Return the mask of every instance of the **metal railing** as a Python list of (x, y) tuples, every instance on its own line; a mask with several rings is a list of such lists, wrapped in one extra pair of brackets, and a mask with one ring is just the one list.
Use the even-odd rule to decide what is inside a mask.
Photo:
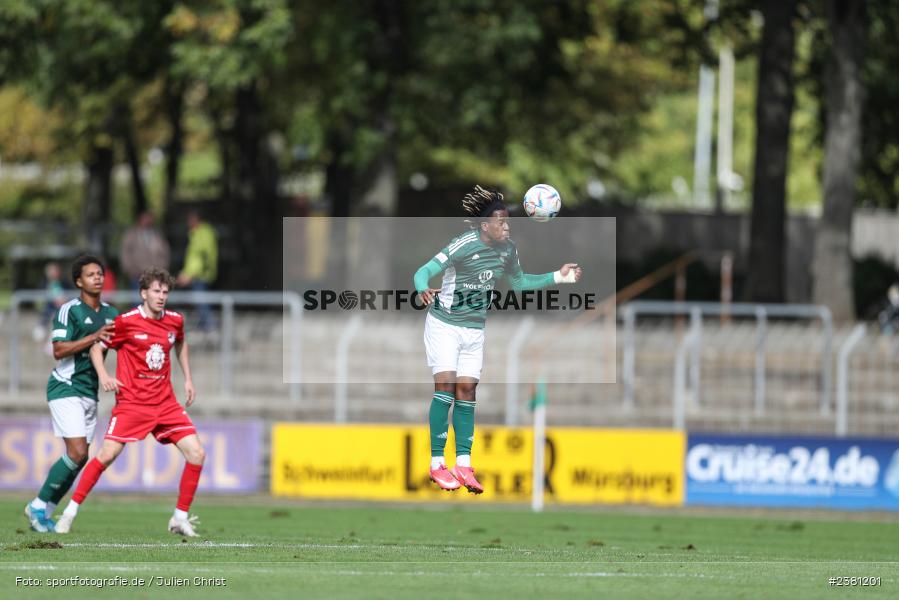
[[(302, 359), (301, 336), (302, 307), (299, 295), (293, 292), (209, 291), (199, 292), (172, 292), (169, 297), (169, 305), (218, 305), (221, 310), (221, 387), (220, 391), (223, 396), (230, 397), (234, 388), (235, 356), (235, 334), (234, 317), (235, 307), (262, 306), (266, 307), (279, 306), (288, 308), (288, 318), (284, 325), (285, 350), (288, 354), (284, 380), (289, 381), (289, 399), (294, 404), (301, 402)], [(22, 304), (45, 302), (47, 295), (46, 290), (17, 290), (11, 294), (9, 355), (9, 393), (13, 398), (20, 392), (21, 355), (20, 348), (21, 337), (20, 318)], [(137, 295), (135, 291), (118, 290), (104, 295), (102, 300), (116, 304), (137, 304)]]
[[(754, 383), (753, 387), (754, 407), (757, 414), (761, 414), (765, 411), (767, 322), (769, 318), (813, 319), (821, 320), (823, 337), (821, 349), (819, 410), (822, 415), (830, 414), (832, 393), (833, 333), (832, 315), (827, 307), (815, 305), (783, 305), (736, 303), (636, 301), (626, 304), (623, 310), (624, 332), (624, 342), (622, 362), (623, 393), (623, 409), (632, 411), (635, 405), (636, 367), (636, 322), (639, 315), (670, 316), (690, 316), (690, 345), (682, 346), (684, 353), (689, 352), (689, 378), (690, 396), (697, 404), (700, 398), (702, 341), (702, 320), (704, 316), (733, 317), (748, 317), (756, 320), (756, 339), (754, 353)], [(685, 353), (682, 362), (678, 363), (677, 368), (688, 369)], [(686, 373), (677, 376), (686, 388)]]
[(837, 378), (837, 388), (836, 435), (842, 437), (847, 436), (848, 426), (848, 414), (849, 360), (853, 351), (866, 334), (866, 327), (863, 323), (855, 326), (851, 333), (843, 343), (838, 353)]

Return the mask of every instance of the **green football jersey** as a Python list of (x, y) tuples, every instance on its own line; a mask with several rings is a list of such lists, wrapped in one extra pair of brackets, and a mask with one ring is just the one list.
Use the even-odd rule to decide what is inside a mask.
[(486, 315), (493, 291), (500, 279), (518, 276), (522, 273), (516, 246), (511, 240), (494, 245), (482, 243), (478, 231), (469, 231), (455, 238), (434, 257), (444, 271), (440, 294), (430, 309), (430, 314), (447, 323), (457, 326), (482, 329), (485, 325)]
[[(90, 360), (89, 347), (76, 354), (61, 358), (49, 378), (47, 388), (47, 397), (49, 401), (61, 398), (77, 396), (98, 399), (98, 376)], [(119, 312), (115, 308), (103, 302), (97, 312), (77, 298), (62, 305), (54, 316), (51, 342), (62, 341), (76, 341), (94, 333), (106, 324), (112, 323)]]

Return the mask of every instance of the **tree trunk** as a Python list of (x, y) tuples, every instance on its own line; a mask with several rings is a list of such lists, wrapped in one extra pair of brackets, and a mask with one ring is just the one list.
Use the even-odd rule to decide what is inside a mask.
[(166, 215), (171, 215), (175, 205), (180, 161), (183, 151), (183, 137), (184, 133), (183, 126), (184, 86), (182, 82), (167, 81), (165, 93), (165, 109), (171, 130), (171, 134), (165, 150), (166, 158), (166, 173), (164, 193), (164, 211)]
[(865, 35), (865, 2), (857, 0), (827, 0), (829, 29), (832, 37), (829, 57), (826, 69), (826, 126), (823, 176), (824, 206), (815, 242), (813, 299), (816, 303), (828, 305), (837, 321), (845, 321), (855, 318), (851, 249), (850, 244), (856, 180), (861, 150), (861, 116), (864, 99), (864, 90), (861, 77), (862, 59)]
[(263, 122), (263, 113), (255, 83), (237, 90), (235, 98), (237, 112), (235, 121), (234, 138), (237, 157), (237, 180), (236, 195), (241, 226), (235, 230), (235, 234), (240, 236), (240, 244), (248, 271), (246, 281), (256, 283), (258, 287), (275, 289), (281, 287), (282, 269), (281, 259), (282, 213), (278, 189), (278, 177), (277, 160), (266, 137)]
[(760, 3), (765, 22), (760, 51), (756, 112), (757, 129), (750, 240), (749, 272), (747, 284), (750, 300), (757, 302), (784, 302), (786, 188), (790, 122), (794, 101), (794, 83), (792, 74), (795, 40), (793, 21), (796, 11), (796, 0), (766, 0)]
[(330, 203), (332, 217), (344, 217), (349, 216), (352, 203), (352, 191), (354, 187), (355, 172), (353, 168), (345, 163), (348, 144), (344, 135), (332, 130), (327, 136), (327, 146), (331, 159), (328, 163), (325, 170), (325, 184), (324, 195)]
[(148, 210), (148, 204), (141, 172), (141, 166), (139, 153), (134, 138), (130, 116), (126, 113), (123, 117), (121, 124), (122, 130), (122, 138), (131, 175), (131, 180), (134, 203), (134, 212), (136, 216)]
[(91, 149), (87, 164), (88, 173), (84, 197), (82, 228), (84, 238), (90, 250), (105, 257), (107, 253), (107, 243), (106, 226), (109, 221), (112, 191), (111, 186), (111, 179), (114, 161), (114, 154), (111, 146), (94, 144)]

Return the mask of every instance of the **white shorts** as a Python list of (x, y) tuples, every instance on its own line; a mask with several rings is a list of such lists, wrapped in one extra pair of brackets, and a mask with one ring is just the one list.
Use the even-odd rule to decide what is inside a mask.
[(70, 438), (85, 437), (89, 444), (93, 438), (97, 420), (97, 411), (98, 401), (84, 397), (67, 397), (48, 401), (52, 418), (54, 433), (57, 437)]
[(480, 379), (483, 361), (484, 329), (462, 327), (448, 324), (428, 313), (426, 320), (424, 332), (424, 340), (428, 362), (433, 374), (441, 372), (456, 372), (456, 377), (468, 377)]

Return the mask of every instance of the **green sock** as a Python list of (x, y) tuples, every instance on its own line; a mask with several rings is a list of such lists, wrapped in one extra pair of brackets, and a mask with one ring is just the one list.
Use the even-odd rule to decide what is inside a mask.
[(449, 411), (454, 399), (452, 392), (435, 391), (433, 395), (429, 413), (429, 419), (432, 456), (443, 456), (448, 433), (449, 419)]
[(475, 402), (464, 401), (456, 399), (454, 404), (453, 413), (453, 427), (455, 435), (456, 451), (456, 456), (463, 455), (470, 455), (473, 440), (474, 424)]
[(37, 497), (46, 502), (58, 504), (60, 500), (68, 491), (77, 477), (81, 467), (64, 454), (51, 468), (45, 481)]

